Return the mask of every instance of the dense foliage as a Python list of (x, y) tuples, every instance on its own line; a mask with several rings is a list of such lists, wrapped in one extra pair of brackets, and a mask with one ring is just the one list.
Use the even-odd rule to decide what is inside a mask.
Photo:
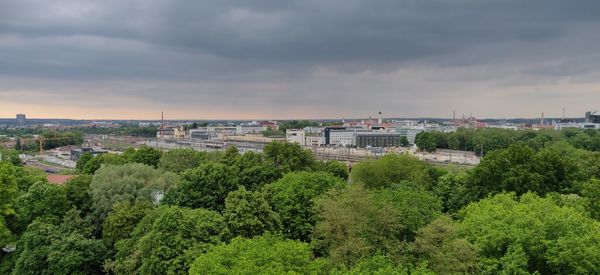
[[(78, 164), (78, 175), (60, 186), (48, 183), (43, 173), (19, 166), (20, 162), (6, 158), (0, 164), (0, 274), (408, 274), (600, 274), (600, 154), (567, 138), (545, 139), (540, 134), (515, 139), (490, 134), (490, 139), (511, 141), (488, 153), (474, 168), (434, 167), (408, 155), (390, 155), (356, 164), (350, 176), (343, 163), (316, 161), (311, 153), (292, 143), (271, 143), (260, 153), (253, 152), (241, 153), (232, 146), (224, 152), (198, 152), (184, 148), (163, 152), (147, 147), (128, 150), (122, 154), (84, 155)], [(588, 132), (573, 131), (569, 138), (582, 135), (592, 136)], [(560, 131), (555, 137), (568, 134)]]
[(428, 151), (434, 151), (437, 149), (448, 149), (472, 151), (479, 155), (484, 155), (494, 150), (507, 148), (512, 144), (518, 142), (522, 142), (534, 149), (539, 149), (543, 147), (548, 143), (560, 141), (564, 141), (578, 149), (583, 149), (591, 151), (600, 151), (600, 133), (592, 128), (586, 130), (574, 128), (568, 128), (560, 131), (546, 130), (535, 131), (531, 130), (511, 130), (495, 128), (488, 128), (472, 129), (460, 128), (455, 132), (450, 133), (434, 132), (422, 132), (418, 134), (415, 139), (415, 143), (420, 149)]

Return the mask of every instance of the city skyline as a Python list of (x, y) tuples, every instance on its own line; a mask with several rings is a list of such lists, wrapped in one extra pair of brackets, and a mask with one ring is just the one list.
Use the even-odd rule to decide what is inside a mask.
[(454, 109), (458, 116), (473, 114), (477, 118), (538, 118), (543, 111), (546, 117), (561, 117), (565, 107), (567, 117), (581, 117), (587, 111), (600, 109), (600, 51), (596, 48), (600, 41), (600, 1), (488, 1), (484, 2), (427, 0), (423, 1), (231, 1), (214, 3), (202, 1), (62, 1), (52, 2), (25, 1), (0, 1), (0, 117), (12, 118), (18, 113), (26, 113), (28, 118), (103, 119), (158, 119), (162, 111), (171, 119), (336, 119), (375, 116), (379, 110), (387, 117), (426, 117), (451, 118)]

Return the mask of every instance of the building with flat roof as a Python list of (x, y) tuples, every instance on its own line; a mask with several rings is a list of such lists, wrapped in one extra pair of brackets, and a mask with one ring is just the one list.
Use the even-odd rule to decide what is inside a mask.
[(16, 124), (20, 126), (24, 126), (26, 123), (26, 115), (24, 114), (17, 114), (16, 117)]
[(401, 139), (402, 135), (400, 133), (384, 132), (360, 132), (356, 134), (356, 146), (361, 148), (370, 147), (401, 147)]
[(286, 138), (287, 142), (296, 143), (302, 145), (300, 146), (304, 146), (306, 145), (305, 140), (305, 131), (302, 129), (287, 129), (286, 132)]
[(74, 161), (78, 161), (84, 153), (90, 153), (94, 156), (101, 154), (107, 153), (109, 151), (98, 149), (96, 149), (88, 147), (82, 147), (84, 148), (71, 149), (70, 152), (70, 159)]

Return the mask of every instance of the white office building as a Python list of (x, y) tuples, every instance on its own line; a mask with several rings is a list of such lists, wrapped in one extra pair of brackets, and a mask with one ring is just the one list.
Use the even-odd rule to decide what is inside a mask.
[(296, 143), (301, 144), (299, 145), (304, 146), (306, 145), (305, 140), (305, 131), (302, 129), (287, 129), (286, 132), (286, 138), (287, 142)]

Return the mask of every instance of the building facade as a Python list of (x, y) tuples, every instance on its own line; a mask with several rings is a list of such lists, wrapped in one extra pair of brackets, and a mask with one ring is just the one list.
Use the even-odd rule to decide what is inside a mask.
[(372, 132), (368, 133), (365, 132), (361, 133), (356, 133), (356, 146), (361, 148), (370, 147), (401, 147), (401, 139), (402, 137), (400, 133), (378, 132)]
[(26, 115), (24, 114), (17, 114), (16, 117), (16, 124), (20, 126), (24, 126), (26, 123)]

